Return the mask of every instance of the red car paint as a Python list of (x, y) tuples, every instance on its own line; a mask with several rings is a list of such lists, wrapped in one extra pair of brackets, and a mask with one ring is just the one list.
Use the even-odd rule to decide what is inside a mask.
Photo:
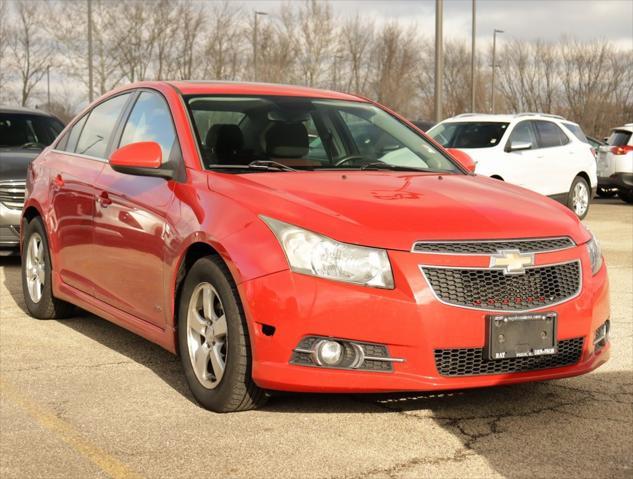
[[(47, 231), (52, 258), (54, 295), (129, 329), (173, 352), (177, 352), (175, 303), (185, 257), (194, 248), (205, 247), (221, 255), (236, 282), (247, 317), (253, 356), (252, 375), (258, 386), (279, 390), (333, 392), (359, 392), (464, 388), (566, 377), (588, 372), (608, 360), (609, 344), (594, 352), (593, 331), (609, 317), (608, 281), (605, 266), (593, 276), (585, 244), (591, 238), (570, 210), (535, 193), (487, 177), (388, 171), (323, 171), (242, 175), (203, 170), (201, 157), (182, 95), (198, 94), (291, 96), (359, 101), (368, 100), (346, 94), (278, 85), (170, 82), (143, 82), (121, 88), (99, 99), (87, 109), (124, 90), (148, 89), (159, 92), (168, 103), (182, 153), (184, 181), (128, 175), (113, 170), (109, 163), (58, 150), (55, 144), (43, 152), (30, 166), (24, 216), (41, 215)], [(489, 257), (411, 253), (415, 240), (486, 240), (554, 237), (569, 236), (578, 247), (535, 255), (536, 266), (580, 258), (582, 265), (582, 290), (578, 296), (554, 307), (542, 308), (559, 313), (558, 340), (585, 337), (582, 355), (577, 365), (519, 373), (457, 377), (442, 377), (434, 366), (434, 348), (482, 348), (485, 343), (485, 312), (441, 304), (433, 295), (418, 265), (489, 267)], [(317, 232), (343, 242), (387, 249), (395, 281), (395, 289), (375, 289), (290, 272), (282, 247), (259, 215), (264, 215)], [(386, 344), (392, 357), (405, 358), (389, 373), (348, 370), (330, 370), (289, 364), (293, 349), (306, 334)], [(263, 324), (276, 327), (272, 335), (263, 333)]]

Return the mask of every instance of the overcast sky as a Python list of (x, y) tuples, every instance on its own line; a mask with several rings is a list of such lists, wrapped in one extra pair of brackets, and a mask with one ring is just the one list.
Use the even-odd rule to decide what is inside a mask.
[[(505, 37), (526, 40), (541, 38), (548, 40), (557, 40), (566, 35), (585, 40), (600, 38), (608, 39), (621, 48), (633, 49), (633, 0), (477, 0), (477, 37), (489, 42), (494, 28), (505, 30)], [(434, 35), (434, 22), (435, 0), (331, 0), (335, 15), (353, 16), (357, 13), (374, 17), (377, 22), (395, 20), (405, 23), (415, 23), (429, 35)], [(471, 0), (444, 0), (444, 32), (446, 38), (471, 38)], [(247, 0), (242, 2), (246, 10), (255, 9), (276, 12), (285, 4), (283, 0)]]

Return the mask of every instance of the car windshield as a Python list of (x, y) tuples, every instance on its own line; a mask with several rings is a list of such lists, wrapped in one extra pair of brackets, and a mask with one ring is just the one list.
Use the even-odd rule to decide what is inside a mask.
[(0, 148), (42, 148), (51, 144), (63, 128), (63, 124), (55, 118), (41, 115), (32, 115), (17, 113), (0, 113)]
[(624, 130), (612, 130), (610, 135), (607, 140), (607, 144), (611, 146), (624, 146), (628, 144), (632, 134), (631, 132)]
[(462, 173), (460, 168), (422, 136), (383, 110), (370, 104), (359, 102), (293, 97), (206, 97), (197, 96), (186, 98), (205, 168), (244, 172), (242, 167), (272, 169), (282, 171), (328, 169), (359, 169), (368, 170), (381, 169)]
[(428, 131), (429, 135), (443, 146), (447, 148), (482, 148), (493, 147), (498, 144), (506, 131), (509, 123), (497, 122), (448, 122), (439, 124)]

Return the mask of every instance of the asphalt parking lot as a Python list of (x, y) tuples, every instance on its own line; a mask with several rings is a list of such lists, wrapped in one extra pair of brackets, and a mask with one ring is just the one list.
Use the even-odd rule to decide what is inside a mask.
[(633, 466), (633, 208), (617, 200), (597, 200), (585, 222), (600, 239), (609, 266), (612, 306), (612, 358), (605, 366), (586, 376), (549, 382), (453, 393), (400, 396), (346, 396), (282, 395), (274, 397), (263, 410), (225, 415), (214, 414), (197, 407), (188, 391), (177, 359), (162, 349), (114, 325), (86, 313), (65, 321), (36, 321), (25, 315), (17, 259), (0, 258), (0, 478), (56, 477), (342, 477), (355, 478), (499, 476), (520, 477), (632, 477)]

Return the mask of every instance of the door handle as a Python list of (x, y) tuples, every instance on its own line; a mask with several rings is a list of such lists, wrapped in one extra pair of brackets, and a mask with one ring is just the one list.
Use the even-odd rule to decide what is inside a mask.
[(103, 208), (107, 207), (112, 204), (112, 200), (109, 197), (108, 193), (104, 191), (97, 197), (97, 201)]

